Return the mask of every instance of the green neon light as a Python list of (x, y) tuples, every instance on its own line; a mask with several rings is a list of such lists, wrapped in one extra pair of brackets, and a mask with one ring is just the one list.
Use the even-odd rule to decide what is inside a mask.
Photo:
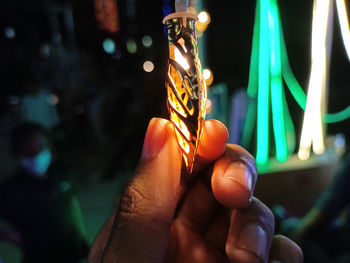
[(258, 65), (259, 67), (259, 42), (260, 26), (258, 22), (256, 21), (260, 21), (260, 1), (258, 0), (257, 3), (255, 13), (255, 20), (253, 32), (252, 50), (250, 63), (249, 80), (248, 84), (247, 95), (252, 98), (256, 98), (257, 94), (257, 87), (259, 70)]
[[(280, 40), (281, 45), (282, 61), (282, 69), (283, 77), (292, 95), (301, 108), (305, 111), (307, 97), (304, 91), (297, 80), (296, 80), (295, 76), (290, 67), (288, 56), (286, 51), (286, 47), (284, 38), (282, 30), (280, 32), (281, 42)], [(350, 105), (344, 109), (336, 113), (332, 113), (324, 114), (323, 119), (324, 123), (335, 123), (343, 121), (350, 118)]]
[(248, 149), (249, 148), (255, 125), (256, 119), (256, 109), (257, 111), (256, 105), (256, 101), (255, 99), (251, 99), (250, 103), (249, 101), (248, 111), (247, 109), (246, 119), (244, 123), (243, 131), (241, 141), (241, 145), (246, 148)]
[[(282, 162), (288, 159), (288, 155), (293, 153), (296, 145), (295, 130), (289, 111), (284, 91), (282, 77), (293, 97), (302, 109), (305, 110), (307, 97), (303, 89), (297, 80), (290, 66), (281, 25), (277, 0), (257, 0), (255, 15), (255, 21), (253, 34), (251, 60), (247, 93), (252, 100), (250, 102), (241, 140), (243, 146), (248, 147), (252, 138), (255, 122), (257, 126), (257, 152), (256, 159), (258, 164), (263, 164), (268, 160), (269, 154), (269, 107), (270, 87), (271, 89), (271, 102), (273, 129), (276, 148), (276, 159)], [(342, 121), (350, 117), (350, 106), (339, 112), (331, 114), (326, 114), (322, 117), (325, 123), (333, 123)]]
[(283, 106), (283, 92), (282, 94), (283, 87), (281, 71), (281, 56), (280, 47), (279, 26), (278, 9), (276, 0), (271, 0), (270, 5), (269, 15), (270, 17), (269, 22), (270, 30), (270, 42), (271, 54), (270, 58), (271, 76), (271, 89), (272, 109), (273, 125), (275, 137), (276, 149), (276, 159), (281, 162), (286, 161), (288, 157), (287, 148), (284, 113)]
[(258, 94), (257, 103), (258, 101), (257, 116), (257, 154), (256, 159), (257, 163), (261, 164), (265, 163), (268, 159), (269, 147), (269, 84), (270, 78), (269, 73), (269, 32), (268, 21), (267, 16), (269, 8), (269, 0), (261, 0), (260, 5), (260, 25), (259, 48), (259, 65)]

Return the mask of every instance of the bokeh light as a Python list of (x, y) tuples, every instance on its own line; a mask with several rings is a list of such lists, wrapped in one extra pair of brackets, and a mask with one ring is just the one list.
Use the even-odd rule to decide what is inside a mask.
[(135, 41), (136, 40), (130, 39), (128, 41), (127, 39), (126, 45), (127, 51), (131, 54), (135, 54), (137, 51), (137, 45)]
[(153, 71), (154, 69), (154, 63), (151, 61), (145, 61), (143, 65), (144, 72), (145, 71), (149, 73)]
[(106, 38), (103, 42), (103, 48), (106, 53), (110, 54), (114, 53), (116, 48), (115, 46), (115, 42), (111, 39), (110, 38)]
[(148, 35), (144, 35), (146, 36), (143, 36), (142, 40), (142, 44), (146, 47), (151, 47), (153, 43), (153, 42), (152, 38)]

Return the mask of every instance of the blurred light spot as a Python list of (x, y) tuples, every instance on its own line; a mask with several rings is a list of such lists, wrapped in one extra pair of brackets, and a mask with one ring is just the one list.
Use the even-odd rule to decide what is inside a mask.
[(51, 50), (50, 46), (46, 43), (45, 43), (41, 45), (39, 50), (42, 57), (44, 58), (48, 58), (50, 56)]
[(152, 38), (148, 35), (145, 35), (142, 39), (142, 43), (145, 47), (149, 47), (152, 46), (153, 42)]
[(11, 27), (6, 27), (4, 32), (6, 37), (9, 39), (11, 39), (15, 38), (16, 34), (14, 29)]
[(336, 135), (335, 138), (334, 144), (335, 146), (340, 148), (344, 148), (346, 144), (346, 139), (344, 134), (343, 134), (340, 133)]
[(104, 39), (103, 44), (103, 48), (106, 53), (110, 54), (114, 53), (116, 49), (115, 44), (116, 43), (112, 40), (113, 39), (108, 38)]
[(145, 61), (143, 65), (143, 67), (144, 71), (148, 72), (152, 72), (154, 70), (154, 66), (153, 62), (149, 61)]
[(212, 101), (208, 98), (206, 102), (206, 113), (208, 114), (212, 111), (213, 105)]
[(51, 94), (49, 98), (49, 100), (50, 104), (55, 105), (57, 105), (59, 103), (59, 99), (57, 95), (53, 94)]
[(210, 16), (209, 16), (208, 12), (204, 11), (201, 11), (198, 15), (198, 20), (199, 22), (204, 24), (208, 24), (210, 20)]
[(14, 105), (18, 105), (20, 102), (20, 98), (17, 96), (10, 96), (8, 99), (9, 104)]
[(130, 39), (128, 41), (127, 39), (126, 45), (127, 51), (131, 54), (132, 54), (136, 53), (137, 49), (137, 45), (135, 41), (136, 40)]
[(210, 17), (209, 13), (205, 11), (201, 11), (198, 15), (198, 21), (196, 25), (196, 30), (197, 28), (198, 32), (204, 32), (207, 28), (210, 22)]
[(213, 74), (211, 70), (206, 68), (206, 69), (203, 70), (203, 76), (207, 86), (209, 87), (213, 82)]

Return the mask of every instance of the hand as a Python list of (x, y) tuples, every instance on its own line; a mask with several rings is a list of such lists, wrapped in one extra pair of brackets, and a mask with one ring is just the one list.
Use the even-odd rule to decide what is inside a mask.
[(140, 162), (134, 177), (122, 197), (118, 211), (113, 213), (96, 238), (89, 255), (89, 263), (105, 262), (228, 262), (267, 262), (272, 259), (281, 262), (302, 262), (302, 254), (300, 248), (290, 240), (282, 236), (274, 237), (274, 219), (270, 210), (262, 203), (252, 196), (257, 177), (256, 167), (253, 158), (241, 147), (234, 145), (226, 145), (228, 134), (223, 124), (214, 120), (205, 121), (203, 134), (200, 142), (197, 161), (192, 179), (185, 183), (181, 182), (181, 157), (172, 125), (168, 121), (161, 119), (154, 119), (150, 122), (146, 135)]

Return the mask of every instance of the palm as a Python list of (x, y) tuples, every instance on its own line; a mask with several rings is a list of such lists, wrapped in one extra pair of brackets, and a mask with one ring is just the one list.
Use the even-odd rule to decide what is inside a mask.
[(171, 228), (171, 232), (169, 240), (169, 244), (164, 262), (168, 263), (173, 262), (184, 262), (182, 263), (190, 262), (195, 263), (199, 262), (203, 263), (210, 262), (229, 262), (225, 250), (225, 246), (228, 228), (225, 216), (219, 215), (204, 229), (200, 226), (194, 224), (193, 222), (178, 218), (174, 220)]
[(215, 199), (210, 188), (203, 181), (199, 180), (188, 190), (171, 226), (168, 249), (167, 250), (164, 262), (205, 262), (229, 262), (225, 250), (225, 246), (229, 225), (229, 211), (218, 203)]

